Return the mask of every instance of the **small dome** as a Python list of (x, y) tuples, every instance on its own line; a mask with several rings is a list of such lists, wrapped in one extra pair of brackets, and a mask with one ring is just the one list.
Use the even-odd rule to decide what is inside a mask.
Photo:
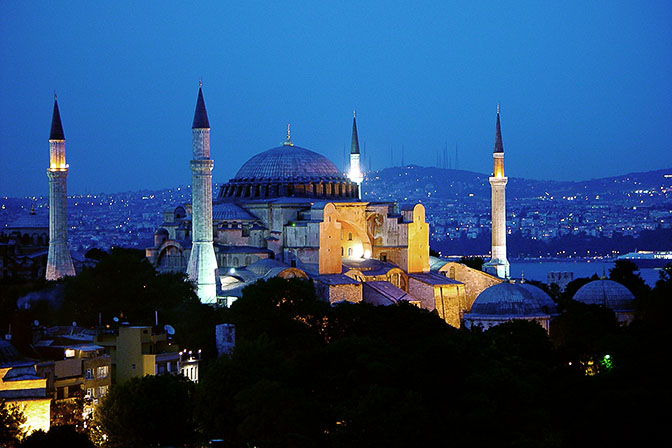
[(159, 228), (155, 231), (154, 235), (158, 236), (160, 236), (158, 235), (167, 237), (169, 236), (169, 232), (164, 228)]
[(556, 304), (549, 295), (545, 291), (538, 287), (529, 283), (522, 283), (518, 285), (529, 291), (534, 297), (541, 306), (543, 311), (548, 313), (553, 314), (557, 313), (557, 309)]
[(581, 287), (575, 294), (573, 299), (586, 304), (599, 305), (605, 306), (615, 311), (628, 310), (634, 310), (633, 302), (634, 298), (633, 294), (624, 286), (614, 281), (606, 279), (598, 279), (590, 282)]
[[(527, 316), (538, 316), (550, 314), (551, 310), (546, 310), (548, 305), (548, 301), (552, 302), (549, 296), (542, 290), (532, 285), (503, 282), (492, 286), (486, 289), (478, 295), (472, 306), (469, 314), (474, 315), (506, 317)], [(539, 301), (543, 294), (548, 298), (543, 298), (543, 304)]]
[(329, 159), (313, 151), (296, 146), (284, 145), (263, 152), (252, 157), (242, 166), (232, 181), (285, 181), (297, 179), (309, 181), (347, 181), (345, 177)]

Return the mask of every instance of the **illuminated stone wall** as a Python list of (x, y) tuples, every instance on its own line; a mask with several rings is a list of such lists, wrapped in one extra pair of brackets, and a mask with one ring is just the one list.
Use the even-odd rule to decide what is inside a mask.
[(425, 211), (424, 206), (420, 204), (416, 204), (413, 209), (413, 221), (408, 224), (407, 261), (407, 272), (412, 273), (429, 272), (429, 224), (425, 222)]
[(463, 312), (469, 312), (473, 303), (481, 292), (491, 286), (501, 283), (503, 279), (500, 279), (484, 272), (469, 267), (463, 264), (454, 262), (448, 262), (437, 271), (449, 278), (463, 283), (465, 291), (463, 298), (460, 304)]
[(460, 328), (460, 321), (462, 309), (460, 304), (463, 300), (464, 294), (464, 285), (453, 284), (447, 285), (437, 285), (424, 282), (410, 276), (408, 293), (419, 299), (421, 307), (430, 311), (436, 310), (439, 316), (450, 325), (456, 328)]
[(324, 220), (319, 225), (319, 267), (318, 265), (319, 274), (340, 274), (342, 268), (340, 252), (340, 243), (341, 225), (336, 219), (337, 214), (335, 206), (331, 203), (327, 203), (324, 208), (323, 213)]
[(357, 284), (328, 285), (328, 298), (330, 303), (338, 302), (343, 300), (354, 303), (358, 303), (362, 301), (362, 283)]

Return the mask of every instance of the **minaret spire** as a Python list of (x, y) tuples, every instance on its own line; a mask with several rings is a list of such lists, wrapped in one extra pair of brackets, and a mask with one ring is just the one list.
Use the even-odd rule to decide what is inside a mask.
[(217, 263), (214, 251), (213, 240), (212, 207), (212, 170), (214, 164), (210, 157), (210, 127), (202, 91), (202, 82), (199, 81), (199, 89), (192, 128), (192, 141), (193, 157), (190, 163), (192, 174), (192, 247), (187, 272), (188, 278), (194, 282), (197, 294), (202, 303), (216, 303), (216, 277)]
[(506, 255), (506, 216), (505, 193), (506, 186), (508, 179), (504, 174), (504, 153), (502, 141), (500, 118), (500, 108), (498, 103), (497, 108), (495, 140), (493, 154), (493, 174), (489, 179), (491, 186), (492, 239), (491, 258), (484, 266), (485, 270), (501, 278), (509, 278), (510, 267)]
[(49, 140), (65, 140), (65, 138), (61, 120), (60, 113), (58, 105), (56, 92), (54, 95), (54, 104), (52, 116), (52, 120)]
[(363, 179), (363, 175), (361, 171), (360, 156), (361, 158), (360, 152), (356, 120), (356, 110), (353, 108), (353, 116), (352, 133), (350, 155), (350, 169), (348, 175), (351, 181), (357, 184), (358, 198), (361, 199), (361, 186)]
[(359, 146), (356, 119), (355, 111), (353, 109), (353, 121), (352, 130), (351, 147), (351, 151), (350, 149), (351, 154), (360, 154), (360, 150)]
[(192, 125), (192, 129), (209, 129), (210, 127), (209, 121), (206, 108), (205, 103), (202, 92), (202, 81), (199, 81), (199, 89), (194, 117)]
[(496, 128), (494, 148), (494, 153), (504, 153), (503, 147), (501, 130), (500, 117), (500, 107), (498, 103), (497, 107), (496, 124)]
[(54, 92), (54, 104), (49, 141), (50, 153), (50, 161), (47, 173), (49, 180), (49, 246), (46, 273), (46, 280), (57, 280), (65, 276), (75, 276), (75, 271), (67, 243), (67, 183), (68, 167), (65, 156), (65, 139), (56, 94)]

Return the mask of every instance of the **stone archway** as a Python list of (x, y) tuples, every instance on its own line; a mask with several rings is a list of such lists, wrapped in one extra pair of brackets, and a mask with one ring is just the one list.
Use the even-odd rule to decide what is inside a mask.
[(184, 261), (183, 250), (181, 246), (168, 242), (164, 242), (159, 251), (157, 259), (156, 268), (159, 271), (179, 271), (184, 269)]

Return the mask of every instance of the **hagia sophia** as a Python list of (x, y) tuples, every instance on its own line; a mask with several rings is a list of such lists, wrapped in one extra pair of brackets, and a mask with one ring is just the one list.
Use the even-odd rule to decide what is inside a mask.
[[(375, 202), (361, 200), (362, 173), (356, 116), (353, 112), (350, 164), (346, 174), (325, 157), (314, 151), (295, 145), (288, 125), (285, 143), (254, 155), (242, 165), (234, 177), (213, 193), (212, 173), (214, 162), (210, 154), (210, 126), (202, 88), (200, 84), (192, 127), (192, 201), (163, 211), (163, 221), (154, 234), (153, 245), (145, 250), (147, 258), (159, 272), (185, 272), (193, 283), (199, 299), (204, 303), (228, 306), (241, 296), (245, 287), (259, 280), (274, 277), (311, 279), (320, 298), (331, 303), (345, 302), (389, 305), (404, 301), (436, 313), (450, 325), (487, 328), (512, 319), (535, 320), (548, 331), (550, 321), (557, 313), (554, 302), (543, 290), (523, 281), (511, 281), (506, 253), (506, 224), (504, 158), (499, 105), (497, 109), (491, 185), (492, 238), (491, 259), (483, 265), (485, 272), (454, 262), (430, 256), (429, 229), (423, 205), (401, 206), (395, 202)], [(58, 106), (55, 98), (50, 137), (50, 165), (47, 171), (50, 189), (49, 227), (36, 223), (32, 214), (3, 229), (0, 242), (5, 248), (2, 264), (20, 269), (25, 265), (52, 281), (75, 273), (67, 242), (67, 213), (66, 209), (68, 165), (65, 156), (65, 139)], [(624, 286), (603, 278), (589, 283), (576, 293), (575, 300), (606, 306), (615, 311), (620, 322), (630, 322), (633, 312), (632, 295)], [(46, 266), (40, 267), (37, 260), (46, 255)]]

